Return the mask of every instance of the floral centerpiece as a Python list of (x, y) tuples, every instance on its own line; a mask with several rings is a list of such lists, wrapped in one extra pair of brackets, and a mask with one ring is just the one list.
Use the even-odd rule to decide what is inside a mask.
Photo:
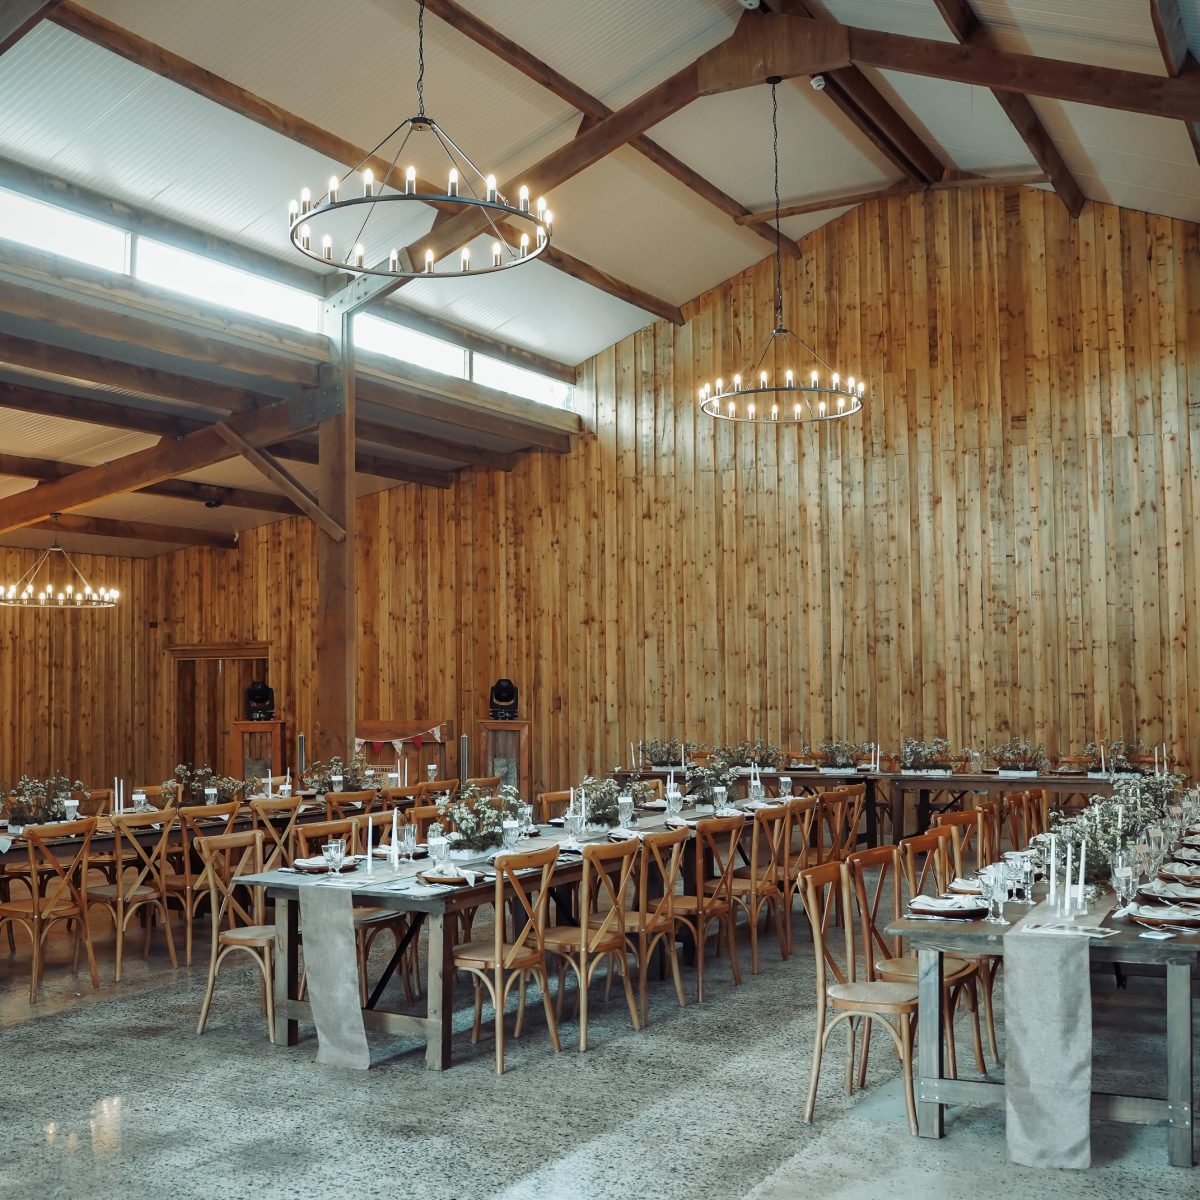
[(740, 778), (739, 768), (729, 762), (715, 750), (704, 763), (689, 764), (686, 773), (686, 784), (689, 795), (695, 799), (713, 803), (715, 799), (715, 790), (719, 787), (730, 789)]
[(903, 771), (928, 771), (947, 772), (952, 769), (949, 742), (943, 738), (936, 738), (929, 740), (922, 740), (910, 736), (903, 739), (900, 754), (900, 766)]
[(463, 859), (478, 857), (503, 845), (504, 820), (517, 818), (523, 801), (518, 790), (510, 785), (502, 785), (493, 795), (472, 784), (463, 786), (438, 801), (439, 818), (429, 826), (428, 837), (447, 836), (452, 843), (451, 856)]
[(735, 745), (714, 747), (713, 754), (722, 759), (732, 767), (743, 768), (754, 766), (763, 769), (775, 769), (782, 764), (783, 756), (779, 747), (757, 738), (752, 742), (745, 740)]
[(613, 828), (619, 825), (618, 800), (623, 790), (617, 778), (610, 777), (600, 780), (588, 774), (575, 789), (576, 803), (582, 806), (587, 826)]
[(823, 765), (827, 768), (852, 769), (871, 751), (869, 746), (838, 737), (834, 737), (828, 741), (819, 743), (817, 748), (823, 757)]
[(666, 740), (655, 738), (644, 743), (643, 750), (643, 756), (652, 766), (663, 767), (679, 767), (684, 760), (684, 756), (689, 748), (674, 737)]
[(1048, 761), (1043, 744), (1032, 744), (1027, 738), (1014, 736), (1004, 743), (990, 748), (987, 753), (1002, 774), (1036, 775), (1047, 765)]
[(1087, 742), (1083, 752), (1088, 761), (1089, 770), (1101, 770), (1116, 774), (1132, 774), (1137, 770), (1130, 761), (1127, 752), (1126, 745), (1123, 739), (1118, 739), (1101, 744), (1095, 740)]
[(320, 794), (333, 791), (333, 777), (341, 775), (343, 791), (365, 790), (374, 784), (374, 771), (368, 764), (364, 753), (358, 752), (353, 755), (349, 763), (345, 763), (340, 756), (332, 756), (327, 762), (315, 761), (308, 766), (302, 777), (303, 786)]
[(91, 794), (82, 782), (77, 780), (72, 783), (67, 776), (55, 771), (44, 780), (23, 775), (10, 793), (3, 807), (11, 828), (22, 828), (27, 825), (63, 821), (66, 817), (65, 800), (77, 792), (85, 799)]
[(1169, 773), (1154, 776), (1133, 775), (1114, 781), (1111, 796), (1092, 796), (1087, 809), (1075, 816), (1068, 816), (1060, 810), (1051, 814), (1051, 832), (1071, 848), (1077, 862), (1081, 845), (1087, 845), (1085, 878), (1092, 883), (1108, 878), (1112, 857), (1117, 849), (1141, 837), (1148, 826), (1163, 819), (1168, 805), (1178, 797), (1183, 785), (1182, 777)]
[(197, 768), (186, 764), (177, 764), (172, 778), (163, 781), (162, 786), (165, 804), (172, 807), (177, 803), (184, 806), (205, 804), (206, 800), (205, 791), (211, 788), (216, 788), (218, 802), (224, 803), (240, 798), (248, 784), (233, 777), (217, 775), (206, 762)]

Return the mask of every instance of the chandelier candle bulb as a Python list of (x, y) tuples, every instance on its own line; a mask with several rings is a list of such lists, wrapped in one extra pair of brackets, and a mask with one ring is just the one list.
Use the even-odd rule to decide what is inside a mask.
[(303, 249), (308, 250), (311, 248), (311, 227), (306, 224), (301, 230), (301, 244)]
[(785, 373), (785, 385), (788, 390), (792, 389), (794, 385), (794, 377), (792, 369), (788, 369)]
[(448, 195), (457, 197), (459, 194), (459, 174), (457, 168), (452, 168), (449, 173), (448, 184)]
[(370, 198), (375, 195), (374, 184), (374, 175), (372, 169), (366, 169), (363, 174), (364, 196)]
[(411, 166), (406, 167), (405, 176), (405, 193), (409, 195), (415, 194), (416, 174), (415, 167)]
[(302, 214), (307, 214), (310, 210), (312, 206), (310, 188), (304, 187), (301, 191), (300, 209)]
[(755, 419), (755, 406), (752, 401), (748, 406), (748, 419), (752, 421)]
[(434, 268), (434, 253), (432, 249), (427, 249), (425, 253), (425, 273), (432, 273)]
[(489, 174), (486, 178), (486, 201), (494, 204), (497, 200), (497, 183), (495, 175)]
[(778, 419), (778, 405), (773, 403), (771, 412), (772, 420), (777, 421)]
[(502, 248), (500, 242), (494, 241), (492, 244), (492, 267), (501, 267)]
[(398, 252), (394, 247), (389, 254), (389, 272), (397, 272), (399, 260)]
[(322, 253), (324, 258), (328, 261), (332, 261), (332, 239), (330, 235), (326, 234), (322, 240)]
[(811, 373), (811, 387), (815, 390), (818, 386), (819, 374), (817, 370), (813, 370)]
[(764, 390), (767, 386), (768, 378), (768, 373), (764, 370), (760, 372), (760, 385)]
[(329, 180), (328, 195), (330, 203), (337, 203), (340, 183), (337, 176), (331, 176)]
[(546, 240), (546, 231), (540, 225), (537, 230), (537, 244), (539, 247), (543, 246)]
[(553, 233), (553, 214), (551, 210), (546, 209), (543, 219), (548, 233)]
[(294, 199), (289, 202), (289, 226), (294, 224), (299, 219), (300, 213), (300, 207), (297, 201)]
[(529, 249), (529, 238), (527, 233), (522, 233), (520, 240), (520, 257), (524, 258), (528, 255)]
[(521, 212), (528, 213), (530, 209), (530, 202), (528, 186), (522, 185), (519, 190), (519, 208)]
[(536, 203), (536, 212), (539, 219), (540, 220), (544, 219), (546, 208), (546, 201), (544, 197), (539, 196)]
[(468, 247), (463, 247), (461, 254), (461, 270), (466, 273), (470, 268), (470, 252)]
[(364, 264), (364, 249), (363, 244), (359, 243), (354, 246), (354, 265), (360, 269)]

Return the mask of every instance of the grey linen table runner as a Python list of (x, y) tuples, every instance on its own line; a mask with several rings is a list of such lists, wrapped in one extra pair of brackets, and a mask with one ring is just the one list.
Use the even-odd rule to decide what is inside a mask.
[(362, 1014), (351, 890), (314, 883), (299, 887), (301, 923), (308, 994), (318, 1038), (317, 1061), (323, 1064), (367, 1070), (371, 1063)]
[[(1004, 985), (1006, 1042), (1005, 1077), (1008, 1160), (1030, 1167), (1086, 1168), (1090, 1166), (1090, 1123), (1093, 1049), (1089, 935), (1042, 931), (1037, 927), (1058, 919), (1048, 903), (1041, 904), (1004, 936)], [(1081, 925), (1099, 925), (1113, 904), (1107, 897), (1076, 921)]]

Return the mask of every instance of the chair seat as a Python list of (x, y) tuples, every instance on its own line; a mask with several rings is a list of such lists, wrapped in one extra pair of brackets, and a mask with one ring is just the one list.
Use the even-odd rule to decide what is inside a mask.
[[(700, 907), (697, 897), (688, 895), (676, 895), (673, 904), (675, 916), (695, 916)], [(729, 906), (725, 900), (718, 904), (713, 903), (714, 897), (706, 894), (704, 898), (704, 907), (707, 912), (725, 911)]]
[(917, 992), (916, 987), (903, 983), (876, 981), (864, 981), (855, 983), (830, 985), (827, 989), (827, 996), (835, 1008), (867, 1011), (885, 1009), (900, 1011), (915, 1011), (917, 1004)]
[(218, 940), (222, 945), (239, 945), (261, 947), (274, 944), (275, 939), (275, 927), (266, 925), (258, 926), (251, 925), (221, 931)]
[[(775, 894), (779, 891), (776, 883), (769, 879), (759, 879), (755, 888), (750, 868), (738, 868), (734, 873), (731, 881), (733, 893), (740, 895), (745, 895), (755, 891), (765, 895)], [(706, 893), (709, 886), (716, 887), (715, 881), (713, 885), (706, 885)]]
[[(107, 884), (89, 888), (89, 898), (99, 898), (107, 900), (115, 900), (122, 890), (116, 885)], [(140, 885), (128, 891), (124, 896), (126, 902), (137, 899), (142, 899), (157, 896), (157, 889), (144, 885)]]
[[(494, 942), (489, 939), (468, 942), (456, 947), (453, 957), (454, 965), (486, 970), (493, 970), (498, 966), (494, 953)], [(502, 955), (506, 969), (513, 970), (531, 967), (541, 963), (543, 957), (535, 945), (528, 944), (514, 957), (510, 957), (513, 947), (505, 941), (502, 946)]]
[[(910, 980), (916, 981), (919, 973), (918, 960), (914, 955), (909, 957), (890, 958), (877, 961), (875, 965), (876, 974), (881, 978), (893, 982), (906, 983)], [(947, 954), (943, 960), (943, 977), (944, 985), (955, 983), (977, 971), (977, 964)]]
[[(579, 926), (565, 925), (556, 925), (546, 929), (544, 935), (544, 945), (547, 952), (566, 953), (577, 953), (580, 947), (581, 933)], [(625, 947), (624, 929), (615, 923), (604, 935), (602, 942), (596, 943), (589, 947), (589, 954), (602, 954), (614, 951), (622, 951)], [(598, 928), (605, 918), (605, 914), (594, 914), (589, 919), (589, 928)]]
[(181, 875), (171, 875), (166, 877), (164, 885), (167, 891), (184, 894), (189, 891), (197, 892), (210, 890), (209, 884), (200, 877), (193, 877), (190, 883), (186, 877)]
[[(26, 899), (17, 899), (0, 903), (0, 918), (14, 916), (31, 920), (35, 912), (32, 898)], [(72, 902), (64, 902), (58, 898), (42, 906), (40, 916), (46, 921), (78, 915), (78, 907)]]

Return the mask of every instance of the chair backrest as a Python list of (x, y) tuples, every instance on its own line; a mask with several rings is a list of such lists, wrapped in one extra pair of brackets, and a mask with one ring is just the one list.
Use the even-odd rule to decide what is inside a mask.
[(418, 784), (409, 786), (384, 788), (381, 794), (381, 808), (405, 810), (421, 802), (425, 789), (424, 785)]
[(466, 781), (468, 786), (474, 786), (485, 792), (494, 792), (501, 784), (504, 778), (498, 774), (489, 776), (470, 778)]
[(459, 787), (459, 780), (455, 778), (433, 779), (418, 786), (422, 788), (422, 800), (426, 803), (432, 803), (434, 798), (455, 792)]
[[(745, 825), (744, 814), (734, 816), (701, 820), (695, 826), (697, 840), (696, 859), (695, 896), (705, 904), (718, 907), (731, 903), (733, 896), (732, 878), (736, 865), (737, 847)], [(713, 875), (709, 876), (707, 869), (708, 862), (712, 863)]]
[[(837, 983), (853, 983), (856, 977), (854, 921), (849, 915), (852, 911), (848, 869), (845, 863), (834, 860), (807, 869), (800, 874), (800, 892), (812, 933), (816, 970), (816, 985), (819, 1003), (823, 1004), (829, 973)], [(830, 929), (839, 899), (846, 917), (843, 921), (842, 956), (838, 957), (836, 937), (830, 937)]]
[(931, 829), (925, 833), (908, 838), (899, 845), (908, 900), (920, 894), (935, 895), (943, 893), (949, 885), (952, 848), (952, 826), (944, 826)]
[(536, 820), (542, 824), (548, 823), (551, 818), (560, 815), (560, 809), (565, 811), (570, 799), (570, 790), (564, 790), (539, 793), (536, 797)]
[(901, 913), (902, 865), (898, 846), (888, 845), (857, 852), (848, 857), (846, 864), (860, 928), (864, 958), (864, 976), (868, 981), (875, 978), (874, 964), (876, 950), (886, 957), (898, 957), (902, 951), (901, 938), (888, 939), (881, 930), (888, 920), (898, 919)]
[(933, 822), (933, 828), (949, 827), (952, 831), (952, 855), (955, 874), (961, 876), (972, 874), (985, 864), (984, 856), (991, 839), (987, 828), (988, 812), (980, 808), (958, 812), (943, 812), (936, 815)]
[(755, 810), (752, 823), (750, 866), (752, 887), (759, 889), (782, 888), (790, 878), (790, 814), (786, 805), (780, 804)]
[(178, 808), (180, 840), (182, 851), (182, 872), (189, 887), (193, 886), (197, 877), (192, 860), (191, 847), (194, 840), (202, 836), (213, 836), (229, 833), (240, 809), (240, 801), (230, 801), (222, 804), (210, 805), (191, 805)]
[[(393, 809), (376, 811), (351, 818), (352, 823), (355, 827), (354, 844), (360, 853), (366, 853), (368, 826), (371, 831), (370, 839), (372, 847), (378, 847), (390, 844), (393, 819)], [(399, 815), (397, 824), (405, 824), (403, 814)]]
[(1048, 831), (1048, 812), (1043, 789), (1031, 789), (1020, 793), (1008, 795), (1005, 800), (1008, 818), (1008, 831), (1012, 849), (1019, 850), (1027, 848), (1032, 837)]
[[(212, 888), (211, 919), (214, 947), (220, 930), (263, 924), (264, 901), (262, 887), (240, 884), (240, 880), (245, 876), (261, 872), (263, 861), (263, 836), (261, 831), (252, 830), (238, 833), (198, 837), (195, 843)], [(249, 886), (250, 894), (248, 898), (239, 894), (239, 888)]]
[(644, 787), (649, 788), (656, 800), (663, 800), (665, 797), (665, 782), (660, 776), (654, 778), (640, 781)]
[[(558, 844), (551, 844), (544, 848), (524, 853), (498, 854), (495, 860), (496, 878), (495, 891), (494, 960), (506, 968), (525, 950), (532, 945), (540, 952), (544, 949), (544, 933), (551, 880), (558, 854)], [(513, 937), (506, 943), (506, 922), (502, 919), (507, 901), (511, 914)], [(536, 878), (522, 878), (521, 871), (541, 869)]]
[(153, 807), (161, 808), (171, 806), (178, 806), (182, 801), (182, 784), (173, 784), (165, 788), (161, 784), (155, 785), (134, 786), (127, 795), (127, 803), (132, 804), (132, 792), (139, 791), (144, 793), (149, 804)]
[(641, 930), (671, 929), (674, 921), (674, 899), (682, 868), (684, 848), (690, 839), (690, 832), (687, 826), (662, 832), (647, 833), (641, 840), (642, 851), (639, 861), (637, 889), (637, 911)]
[(346, 842), (346, 854), (356, 853), (356, 828), (353, 820), (348, 818), (340, 820), (331, 820), (296, 825), (296, 836), (297, 856), (303, 858), (312, 857), (328, 841), (338, 838), (344, 838)]
[(378, 793), (372, 789), (337, 792), (329, 791), (325, 795), (327, 821), (340, 820), (370, 812), (378, 800)]
[(79, 801), (78, 815), (83, 816), (95, 816), (106, 815), (111, 812), (112, 804), (112, 788), (107, 788), (91, 789), (86, 796), (81, 792), (72, 791), (72, 796)]
[(799, 871), (807, 869), (814, 854), (813, 832), (819, 813), (819, 798), (813, 795), (792, 796), (787, 803), (789, 818), (789, 829), (788, 833), (790, 865), (793, 876)]
[(818, 794), (818, 848), (820, 860), (843, 860), (852, 848), (850, 824), (852, 806), (848, 789), (839, 787), (827, 790)]
[[(623, 939), (625, 927), (624, 916), (629, 907), (632, 879), (639, 851), (639, 842), (632, 838), (618, 843), (591, 843), (584, 846), (580, 899), (580, 948), (591, 952), (611, 941), (618, 932)], [(601, 918), (593, 924), (588, 919), (594, 914)]]
[(419, 804), (408, 809), (401, 815), (405, 820), (416, 828), (416, 836), (418, 841), (426, 841), (430, 824), (441, 819), (441, 815), (437, 804)]
[(272, 870), (282, 866), (290, 866), (295, 850), (295, 830), (304, 798), (297, 795), (290, 797), (278, 797), (272, 798), (258, 797), (250, 801), (253, 829), (262, 832), (264, 849), (264, 870)]
[[(63, 889), (71, 898), (71, 902), (83, 913), (87, 913), (88, 861), (91, 839), (98, 823), (95, 816), (72, 821), (25, 827), (30, 867), (29, 883), (33, 912), (41, 912), (50, 889), (49, 884), (56, 884), (60, 890), (56, 898), (61, 904)], [(71, 858), (60, 860), (46, 844), (50, 839), (80, 838), (78, 845), (72, 845)]]
[[(168, 842), (179, 819), (179, 810), (165, 810), (161, 812), (115, 814), (110, 818), (114, 834), (115, 881), (118, 891), (118, 898), (123, 902), (131, 900), (139, 887), (151, 887), (161, 895), (165, 894), (165, 879)], [(157, 834), (148, 839), (150, 845), (143, 844), (142, 837), (147, 834)], [(132, 869), (132, 875), (125, 874)]]
[(844, 845), (845, 856), (853, 852), (857, 848), (859, 827), (864, 812), (866, 795), (866, 784), (862, 782), (848, 785), (843, 790), (847, 793), (849, 800), (849, 810), (846, 820), (847, 840)]

